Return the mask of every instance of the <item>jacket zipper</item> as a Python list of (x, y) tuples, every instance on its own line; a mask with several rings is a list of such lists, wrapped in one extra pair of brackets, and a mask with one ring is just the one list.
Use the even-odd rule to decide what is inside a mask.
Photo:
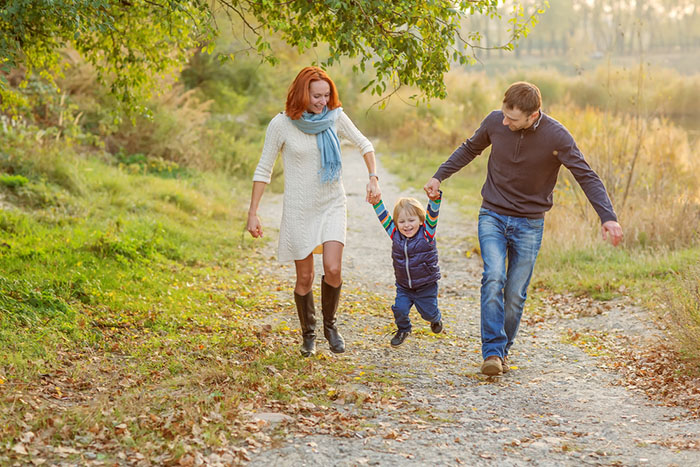
[(526, 130), (521, 130), (519, 139), (518, 139), (516, 147), (515, 155), (515, 159), (517, 160), (519, 156), (521, 144), (523, 139), (524, 139), (524, 131)]
[(408, 238), (407, 238), (404, 243), (405, 264), (408, 280), (409, 288), (412, 288), (412, 282), (410, 274), (409, 265), (409, 259), (407, 249)]

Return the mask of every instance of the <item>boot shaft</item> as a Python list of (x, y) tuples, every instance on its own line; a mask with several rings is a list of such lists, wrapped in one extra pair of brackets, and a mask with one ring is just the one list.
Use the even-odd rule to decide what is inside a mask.
[(336, 317), (342, 284), (337, 287), (333, 287), (326, 283), (325, 276), (322, 279), (322, 310), (324, 335), (328, 341), (331, 351), (335, 353), (341, 353), (345, 351), (345, 345), (343, 337), (338, 331), (336, 325)]
[(311, 337), (315, 336), (316, 323), (315, 312), (315, 307), (313, 297), (313, 292), (309, 291), (306, 295), (300, 295), (295, 292), (294, 297), (297, 309), (299, 319), (303, 335)]
[(342, 286), (342, 282), (338, 287), (333, 287), (325, 282), (325, 276), (322, 276), (322, 282), (321, 286), (322, 296), (322, 311), (324, 323), (333, 326), (335, 323), (337, 311)]
[(302, 356), (307, 357), (315, 354), (315, 331), (316, 325), (315, 310), (312, 291), (303, 296), (294, 292), (294, 296), (301, 327), (303, 339), (303, 343), (301, 349), (300, 348)]

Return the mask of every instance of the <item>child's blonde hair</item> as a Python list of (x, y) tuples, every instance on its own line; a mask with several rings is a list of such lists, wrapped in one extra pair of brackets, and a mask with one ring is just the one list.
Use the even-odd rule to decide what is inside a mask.
[(393, 213), (393, 217), (395, 221), (397, 221), (400, 213), (407, 213), (410, 215), (414, 215), (418, 217), (421, 224), (424, 223), (426, 215), (425, 209), (421, 206), (420, 202), (414, 198), (402, 197), (397, 200), (394, 207)]

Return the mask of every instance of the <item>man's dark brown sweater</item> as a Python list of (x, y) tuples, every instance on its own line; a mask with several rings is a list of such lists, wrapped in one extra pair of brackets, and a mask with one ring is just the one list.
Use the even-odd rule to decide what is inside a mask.
[(490, 112), (475, 133), (454, 151), (447, 161), (440, 166), (434, 176), (441, 182), (468, 164), (486, 148), (492, 146), (488, 162), (487, 177), (481, 192), (483, 199), (482, 206), (503, 215), (541, 219), (552, 206), (553, 192), (561, 164), (569, 169), (581, 187), (603, 223), (617, 218), (602, 181), (585, 160), (569, 131), (559, 122), (541, 112), (538, 120), (528, 129), (512, 131), (502, 123), (504, 117), (501, 110)]

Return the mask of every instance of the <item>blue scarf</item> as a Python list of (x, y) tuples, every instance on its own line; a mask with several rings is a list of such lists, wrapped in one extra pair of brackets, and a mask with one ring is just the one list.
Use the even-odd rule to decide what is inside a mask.
[(315, 134), (317, 137), (317, 144), (321, 154), (321, 179), (325, 184), (339, 179), (341, 168), (341, 153), (339, 140), (336, 132), (335, 125), (337, 119), (342, 108), (337, 108), (329, 111), (325, 106), (321, 114), (317, 114), (304, 112), (300, 119), (291, 120), (296, 127), (303, 132), (309, 134)]

